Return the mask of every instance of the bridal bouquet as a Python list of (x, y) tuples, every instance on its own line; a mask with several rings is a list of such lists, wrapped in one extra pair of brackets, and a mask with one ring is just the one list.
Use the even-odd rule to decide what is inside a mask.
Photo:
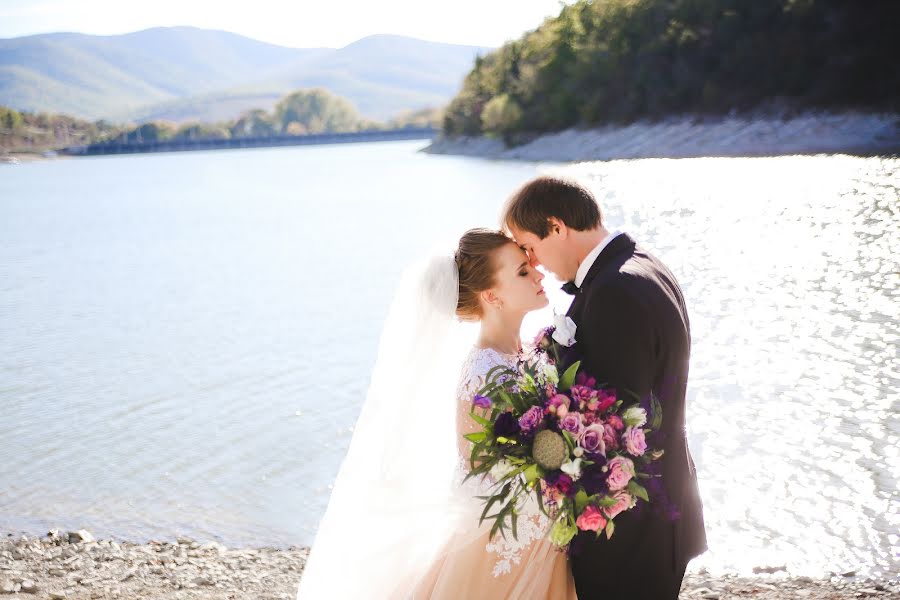
[(494, 519), (490, 537), (509, 528), (516, 538), (519, 505), (533, 493), (542, 512), (554, 520), (549, 539), (559, 548), (566, 547), (579, 530), (613, 537), (615, 516), (651, 499), (645, 484), (659, 478), (657, 461), (663, 452), (649, 447), (648, 440), (661, 427), (662, 417), (658, 400), (651, 398), (645, 407), (626, 390), (615, 390), (598, 384), (596, 379), (581, 371), (577, 361), (560, 374), (557, 368), (563, 348), (573, 345), (575, 325), (568, 317), (557, 317), (555, 326), (542, 330), (535, 340), (535, 348), (514, 370), (498, 366), (487, 374), (485, 385), (473, 396), (471, 416), (482, 428), (466, 437), (472, 444), (469, 477), (489, 476), (493, 483), (490, 496), (480, 496), (485, 505), (480, 520)]

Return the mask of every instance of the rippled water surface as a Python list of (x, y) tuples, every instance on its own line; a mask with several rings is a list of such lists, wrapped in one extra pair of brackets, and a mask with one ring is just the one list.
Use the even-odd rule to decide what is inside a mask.
[[(694, 337), (688, 409), (690, 443), (700, 473), (711, 551), (694, 565), (747, 572), (751, 567), (786, 565), (795, 573), (823, 574), (830, 571), (895, 572), (900, 568), (900, 419), (900, 324), (900, 159), (835, 156), (734, 159), (645, 160), (567, 165), (501, 162), (422, 155), (419, 142), (81, 159), (0, 167), (0, 529), (38, 533), (52, 526), (87, 527), (97, 535), (142, 539), (183, 533), (233, 544), (310, 544), (367, 385), (381, 322), (398, 276), (407, 260), (473, 225), (494, 225), (500, 204), (516, 185), (542, 171), (578, 176), (594, 187), (609, 225), (627, 230), (668, 264), (685, 289)], [(552, 304), (564, 311), (568, 296), (552, 291)], [(530, 331), (549, 317), (546, 311), (525, 321)]]

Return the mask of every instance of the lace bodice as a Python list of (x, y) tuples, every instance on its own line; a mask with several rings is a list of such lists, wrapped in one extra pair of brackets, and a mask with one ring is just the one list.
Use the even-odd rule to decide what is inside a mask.
[[(457, 392), (457, 425), (460, 453), (460, 469), (464, 474), (469, 468), (468, 460), (471, 450), (471, 443), (462, 436), (481, 430), (479, 426), (470, 416), (473, 397), (478, 390), (484, 386), (487, 374), (498, 366), (505, 366), (516, 370), (520, 356), (501, 353), (490, 348), (473, 347), (463, 366)], [(497, 577), (510, 572), (512, 564), (519, 564), (523, 552), (534, 542), (544, 537), (551, 525), (550, 519), (541, 512), (533, 495), (529, 494), (519, 508), (518, 539), (509, 534), (506, 539), (498, 534), (486, 547), (487, 551), (498, 558), (493, 570), (493, 575)], [(485, 479), (467, 482), (473, 497), (477, 495), (490, 495), (493, 482), (488, 475)]]
[[(461, 413), (457, 421), (459, 437), (479, 430), (478, 424), (468, 416), (473, 398), (477, 391), (484, 386), (487, 374), (493, 369), (499, 366), (504, 366), (512, 369), (516, 368), (519, 356), (514, 354), (503, 354), (491, 348), (473, 347), (463, 365), (457, 390), (458, 408)], [(467, 458), (471, 447), (467, 440), (462, 439), (460, 447), (462, 455)]]

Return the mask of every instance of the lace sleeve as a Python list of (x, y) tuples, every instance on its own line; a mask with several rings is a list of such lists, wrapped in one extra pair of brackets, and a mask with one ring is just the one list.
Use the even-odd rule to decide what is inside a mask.
[(497, 366), (515, 368), (516, 361), (515, 357), (504, 355), (490, 349), (483, 349), (475, 348), (470, 354), (463, 367), (457, 393), (457, 414), (456, 421), (458, 437), (458, 447), (462, 458), (468, 460), (472, 444), (464, 438), (465, 435), (479, 431), (480, 427), (471, 417), (472, 401), (477, 391), (484, 386), (487, 374)]

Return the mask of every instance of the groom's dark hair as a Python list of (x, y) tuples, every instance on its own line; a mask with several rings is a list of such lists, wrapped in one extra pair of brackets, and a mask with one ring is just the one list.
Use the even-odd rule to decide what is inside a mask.
[(533, 233), (543, 240), (550, 232), (549, 218), (554, 217), (570, 228), (581, 231), (594, 229), (602, 224), (602, 217), (600, 209), (592, 193), (585, 187), (575, 181), (549, 176), (539, 176), (526, 183), (509, 198), (503, 211), (502, 222), (506, 229), (514, 228)]

